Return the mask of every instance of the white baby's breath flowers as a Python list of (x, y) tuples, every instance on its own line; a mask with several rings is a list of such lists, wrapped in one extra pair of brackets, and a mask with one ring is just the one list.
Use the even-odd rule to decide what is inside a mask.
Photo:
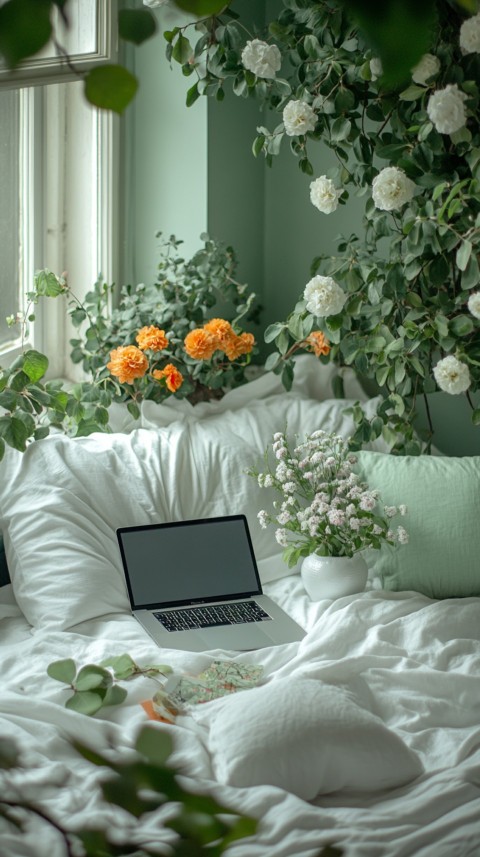
[(347, 297), (344, 291), (333, 278), (326, 276), (316, 275), (306, 285), (303, 296), (306, 301), (306, 309), (313, 315), (320, 317), (325, 317), (336, 315), (341, 312), (346, 301)]
[(467, 95), (458, 88), (457, 84), (448, 84), (444, 89), (438, 90), (430, 96), (427, 106), (427, 112), (431, 121), (439, 133), (452, 134), (464, 127), (467, 119), (466, 113), (465, 102)]
[(424, 85), (439, 73), (441, 67), (440, 60), (434, 55), (426, 52), (422, 57), (416, 66), (412, 69), (412, 80), (419, 85)]
[(407, 544), (409, 540), (409, 537), (407, 532), (404, 527), (398, 525), (397, 530), (396, 537), (399, 543), (402, 544)]
[(316, 125), (317, 117), (312, 107), (307, 103), (301, 100), (291, 100), (286, 104), (282, 115), (285, 131), (288, 136), (297, 136), (306, 134), (309, 131), (313, 131)]
[(480, 292), (473, 292), (469, 297), (467, 304), (468, 308), (470, 312), (475, 318), (480, 319)]
[(276, 45), (271, 45), (264, 41), (257, 39), (253, 39), (248, 41), (242, 51), (241, 58), (242, 63), (245, 69), (253, 73), (260, 78), (269, 79), (275, 78), (276, 72), (280, 70), (281, 64), (281, 53)]
[(369, 67), (372, 81), (374, 81), (381, 77), (383, 73), (383, 68), (381, 60), (377, 57), (373, 57), (369, 63)]
[(459, 42), (461, 49), (464, 54), (475, 53), (480, 53), (480, 15), (479, 13), (465, 20), (461, 26), (459, 36)]
[(310, 183), (310, 199), (313, 205), (321, 212), (327, 214), (332, 213), (338, 206), (338, 200), (342, 193), (342, 189), (337, 189), (332, 180), (323, 175), (319, 177)]
[(402, 169), (393, 166), (382, 169), (378, 175), (373, 179), (372, 186), (372, 197), (376, 208), (387, 211), (398, 210), (411, 200), (415, 191), (415, 186), (414, 182), (410, 180)]
[(470, 387), (471, 381), (469, 369), (467, 365), (451, 354), (437, 362), (433, 372), (436, 382), (440, 389), (452, 395), (456, 395), (464, 392)]
[[(266, 486), (268, 474), (273, 478), (273, 487), (282, 497), (281, 503), (273, 501), (273, 515), (263, 510), (257, 514), (260, 526), (264, 527), (266, 523), (275, 524), (275, 539), (284, 550), (284, 559), (291, 568), (301, 557), (316, 553), (322, 556), (351, 556), (366, 548), (379, 549), (383, 541), (404, 543), (408, 538), (403, 528), (393, 529), (390, 520), (399, 512), (407, 511), (405, 506), (385, 506), (383, 512), (377, 509), (378, 491), (368, 486), (353, 469), (357, 459), (349, 453), (347, 439), (318, 430), (305, 438), (304, 442), (294, 447), (292, 455), (291, 445), (285, 433), (276, 433), (272, 448), (265, 452), (266, 471), (260, 481), (257, 469), (248, 471), (261, 485)], [(287, 456), (279, 479), (279, 466), (271, 456), (279, 449), (287, 449)], [(285, 472), (289, 473), (289, 480), (283, 478)], [(308, 463), (308, 469), (302, 465)]]

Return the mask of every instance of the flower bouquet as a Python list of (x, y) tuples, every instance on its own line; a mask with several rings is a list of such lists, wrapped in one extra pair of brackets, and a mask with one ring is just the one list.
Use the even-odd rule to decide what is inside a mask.
[(283, 549), (283, 560), (292, 568), (300, 558), (312, 555), (335, 557), (351, 557), (358, 552), (368, 548), (379, 549), (383, 544), (408, 543), (408, 534), (403, 526), (392, 527), (392, 519), (397, 515), (404, 516), (407, 512), (406, 505), (384, 506), (381, 512), (379, 492), (369, 487), (353, 469), (358, 459), (349, 450), (348, 442), (340, 436), (317, 429), (291, 450), (285, 431), (274, 433), (272, 448), (274, 462), (272, 463), (269, 448), (265, 453), (265, 469), (262, 473), (253, 468), (248, 474), (256, 478), (260, 487), (273, 488), (281, 495), (281, 500), (273, 500), (273, 514), (262, 509), (257, 515), (263, 529), (271, 523), (276, 524), (276, 540)]

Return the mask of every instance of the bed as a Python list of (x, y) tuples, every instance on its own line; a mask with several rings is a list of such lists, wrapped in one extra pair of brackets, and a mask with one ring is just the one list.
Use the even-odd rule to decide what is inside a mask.
[[(15, 774), (15, 787), (71, 829), (117, 812), (98, 807), (98, 771), (81, 758), (70, 742), (77, 736), (99, 751), (111, 743), (127, 753), (147, 717), (142, 702), (152, 698), (156, 686), (149, 677), (134, 680), (122, 705), (106, 707), (92, 718), (64, 708), (68, 690), (46, 674), (49, 663), (69, 657), (84, 665), (127, 652), (140, 664), (168, 663), (178, 675), (197, 675), (217, 659), (263, 667), (260, 686), (194, 707), (171, 724), (151, 721), (152, 727), (173, 737), (172, 762), (183, 782), (260, 821), (256, 834), (229, 847), (230, 857), (313, 857), (328, 842), (350, 857), (476, 857), (480, 852), (480, 677), (479, 460), (432, 457), (393, 463), (380, 439), (367, 452), (364, 460), (387, 493), (407, 495), (411, 539), (405, 553), (373, 558), (366, 591), (334, 600), (309, 601), (297, 570), (284, 567), (272, 533), (260, 529), (255, 515), (264, 499), (245, 469), (258, 461), (273, 432), (285, 428), (302, 433), (321, 427), (347, 436), (353, 428), (343, 402), (330, 399), (330, 370), (307, 358), (299, 362), (293, 391), (282, 392), (275, 377), (265, 376), (192, 413), (184, 404), (144, 409), (140, 429), (119, 409), (115, 433), (74, 440), (58, 435), (33, 445), (23, 456), (10, 450), (1, 465), (0, 520), (11, 582), (0, 588), (0, 737), (16, 742), (26, 766)], [(302, 641), (248, 653), (160, 651), (130, 615), (114, 533), (116, 526), (247, 512), (264, 589), (307, 631)], [(2, 856), (64, 857), (65, 851), (57, 835), (36, 818), (24, 833), (0, 826)], [(138, 834), (156, 841), (160, 853), (168, 854), (169, 835), (153, 816)], [(349, 376), (346, 395), (373, 415), (377, 402), (367, 399)]]

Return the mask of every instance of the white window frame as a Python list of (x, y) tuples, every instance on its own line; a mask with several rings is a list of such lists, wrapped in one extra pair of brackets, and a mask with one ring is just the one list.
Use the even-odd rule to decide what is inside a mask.
[[(94, 46), (91, 51), (79, 53), (69, 53), (69, 62), (64, 56), (57, 54), (54, 47), (50, 45), (39, 54), (23, 62), (16, 70), (12, 71), (4, 66), (0, 66), (0, 87), (11, 88), (27, 85), (40, 85), (74, 79), (75, 75), (72, 65), (77, 72), (84, 73), (98, 65), (114, 61), (118, 51), (117, 37), (115, 25), (118, 7), (118, 0), (70, 0), (67, 10), (71, 15), (73, 21), (80, 21), (82, 17), (82, 4), (94, 2), (95, 6), (94, 14), (95, 20)], [(57, 9), (54, 19), (54, 30), (61, 35), (60, 42), (65, 37), (68, 47), (68, 32), (63, 27), (60, 14)]]
[[(118, 282), (119, 172), (119, 118), (110, 112), (97, 110), (84, 102), (80, 83), (67, 87), (57, 81), (67, 80), (63, 74), (52, 74), (48, 77), (55, 85), (42, 88), (19, 86), (23, 132), (21, 150), (21, 238), (20, 285), (23, 296), (32, 289), (34, 272), (40, 268), (48, 268), (58, 274), (67, 269), (69, 286), (81, 300), (91, 288), (100, 273), (107, 283)], [(0, 365), (7, 366), (26, 348), (32, 347), (48, 355), (49, 361), (48, 377), (60, 377), (78, 381), (84, 377), (81, 367), (71, 364), (69, 339), (78, 335), (69, 322), (64, 299), (41, 299), (35, 310), (36, 318), (22, 344), (20, 335), (0, 348)], [(101, 0), (96, 4), (106, 12), (105, 29), (111, 24), (111, 5)]]

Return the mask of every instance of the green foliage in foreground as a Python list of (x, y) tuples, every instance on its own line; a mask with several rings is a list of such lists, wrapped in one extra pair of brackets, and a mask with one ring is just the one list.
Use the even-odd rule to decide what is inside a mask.
[[(98, 816), (105, 810), (105, 820), (92, 826), (84, 825), (73, 828), (61, 822), (42, 807), (40, 785), (38, 800), (26, 799), (16, 781), (23, 768), (21, 755), (10, 739), (0, 737), (0, 831), (9, 829), (21, 838), (24, 828), (36, 818), (40, 837), (46, 826), (63, 842), (65, 857), (74, 857), (81, 845), (85, 857), (118, 857), (123, 854), (132, 857), (157, 857), (160, 847), (168, 843), (170, 857), (219, 857), (226, 852), (231, 844), (255, 835), (260, 828), (256, 819), (239, 814), (217, 802), (212, 796), (183, 788), (169, 763), (172, 747), (171, 736), (150, 725), (140, 728), (133, 749), (124, 755), (110, 746), (104, 754), (79, 741), (72, 742), (75, 750), (92, 766), (108, 772), (99, 781), (97, 806)], [(157, 828), (159, 842), (153, 842), (152, 812), (167, 810)], [(343, 852), (333, 845), (319, 849), (318, 857), (340, 857)], [(111, 822), (111, 805), (120, 810), (122, 836)], [(149, 820), (148, 830), (142, 836), (142, 825)], [(60, 799), (61, 790), (69, 787), (67, 783), (58, 786)]]

